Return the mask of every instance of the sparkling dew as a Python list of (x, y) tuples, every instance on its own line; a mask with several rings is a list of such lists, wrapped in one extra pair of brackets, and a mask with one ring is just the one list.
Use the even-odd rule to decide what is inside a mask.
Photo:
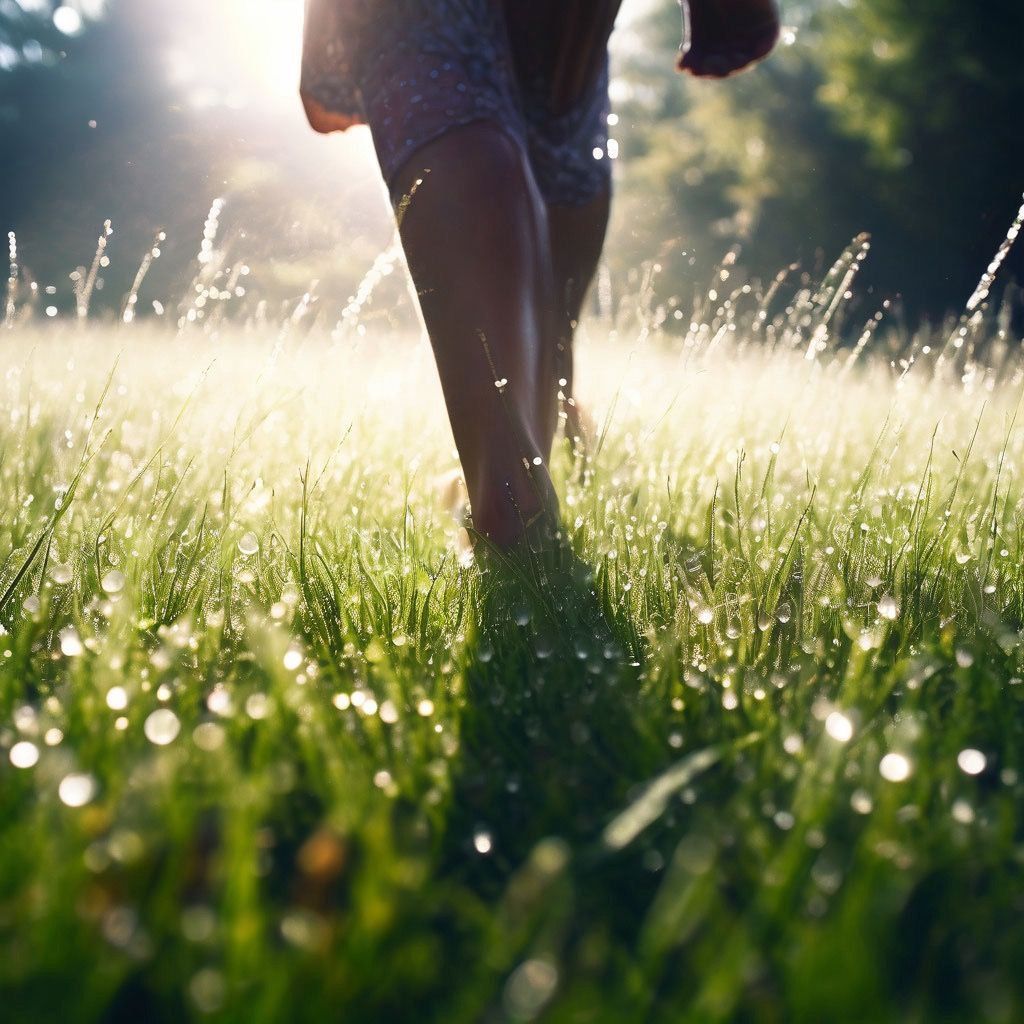
[(76, 808), (86, 805), (94, 798), (97, 788), (95, 779), (87, 773), (70, 773), (61, 780), (58, 789), (58, 796), (62, 803), (69, 807)]
[(958, 766), (965, 774), (973, 776), (980, 775), (985, 769), (987, 764), (987, 760), (983, 752), (973, 748), (967, 748), (960, 751), (957, 758), (957, 762)]
[(180, 721), (174, 711), (168, 708), (161, 708), (152, 712), (147, 718), (144, 724), (144, 732), (148, 740), (157, 746), (164, 746), (170, 744), (178, 736), (181, 726)]
[(852, 721), (848, 716), (839, 711), (832, 711), (825, 720), (825, 729), (828, 735), (839, 743), (848, 743), (853, 735), (854, 730)]
[(912, 773), (913, 767), (909, 758), (900, 753), (892, 752), (885, 755), (881, 760), (879, 766), (879, 772), (884, 779), (891, 782), (902, 782), (909, 778)]
[(9, 752), (9, 758), (12, 765), (17, 768), (26, 769), (33, 767), (39, 760), (39, 751), (37, 746), (29, 741), (19, 741), (12, 746)]

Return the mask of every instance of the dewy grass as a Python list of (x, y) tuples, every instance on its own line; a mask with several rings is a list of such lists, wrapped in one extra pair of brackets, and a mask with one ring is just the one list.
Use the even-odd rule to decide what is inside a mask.
[(1022, 1012), (1022, 716), (1021, 359), (1007, 335), (976, 313), (946, 337), (884, 338), (885, 325), (855, 361), (829, 337), (860, 249), (854, 247), (819, 289), (804, 288), (779, 312), (745, 289), (708, 300), (684, 340), (662, 337), (658, 311), (609, 342), (584, 344), (582, 376), (602, 442), (594, 461), (555, 460), (574, 551), (592, 565), (611, 640), (549, 635), (510, 621), (500, 646), (480, 627), (477, 575), (459, 548), (460, 520), (439, 500), (440, 480), (455, 464), (427, 347), (389, 337), (284, 341), (270, 329), (163, 335), (145, 328), (21, 324), (5, 335), (0, 454), (0, 985), (7, 1020), (437, 1021), (1020, 1020)]

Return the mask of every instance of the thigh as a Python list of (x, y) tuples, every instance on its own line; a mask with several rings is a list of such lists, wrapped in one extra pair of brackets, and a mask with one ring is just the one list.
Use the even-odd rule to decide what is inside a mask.
[(496, 0), (370, 0), (372, 11), (361, 27), (362, 51), (353, 63), (366, 122), (370, 125), (384, 177), (391, 188), (400, 169), (418, 149), (450, 129), (481, 120), (494, 121), (525, 147), (526, 141), (518, 90), (501, 9)]

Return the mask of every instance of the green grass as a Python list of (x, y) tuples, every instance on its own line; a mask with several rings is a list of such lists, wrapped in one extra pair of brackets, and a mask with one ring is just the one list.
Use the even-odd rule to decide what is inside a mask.
[(708, 309), (687, 344), (634, 328), (584, 350), (584, 387), (603, 430), (600, 450), (585, 470), (562, 451), (555, 464), (573, 547), (591, 564), (615, 641), (610, 645), (532, 622), (495, 654), (479, 625), (477, 570), (460, 564), (456, 522), (439, 497), (438, 478), (456, 465), (425, 346), (382, 335), (357, 342), (228, 328), (176, 337), (132, 329), (19, 326), (5, 334), (0, 427), (0, 982), (6, 1020), (441, 1021), (1018, 1021), (1024, 1011), (1024, 898), (1021, 476), (1024, 424), (1015, 418), (1024, 364), (995, 326), (972, 320), (959, 339), (879, 340), (850, 368), (848, 350), (804, 355), (832, 300), (807, 295), (753, 338), (750, 318)]

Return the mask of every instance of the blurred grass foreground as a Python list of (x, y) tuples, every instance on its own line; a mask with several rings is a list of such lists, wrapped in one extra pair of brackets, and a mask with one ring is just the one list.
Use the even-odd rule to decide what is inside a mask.
[(227, 287), (206, 287), (203, 316), (183, 314), (180, 328), (29, 319), (9, 302), (0, 411), (0, 979), (5, 1020), (121, 1021), (1019, 1021), (1024, 1013), (1021, 748), (1024, 743), (1021, 354), (1004, 317), (979, 297), (960, 323), (909, 338), (875, 318), (855, 345), (838, 345), (844, 297), (864, 251), (854, 246), (823, 282), (730, 290), (727, 268), (680, 337), (666, 335), (658, 310), (591, 326), (582, 351), (582, 388), (601, 429), (589, 463), (561, 450), (555, 463), (573, 547), (591, 565), (610, 631), (602, 640), (518, 618), (499, 657), (480, 628), (478, 575), (439, 482), (456, 467), (427, 346), (348, 321), (333, 332), (212, 316)]

